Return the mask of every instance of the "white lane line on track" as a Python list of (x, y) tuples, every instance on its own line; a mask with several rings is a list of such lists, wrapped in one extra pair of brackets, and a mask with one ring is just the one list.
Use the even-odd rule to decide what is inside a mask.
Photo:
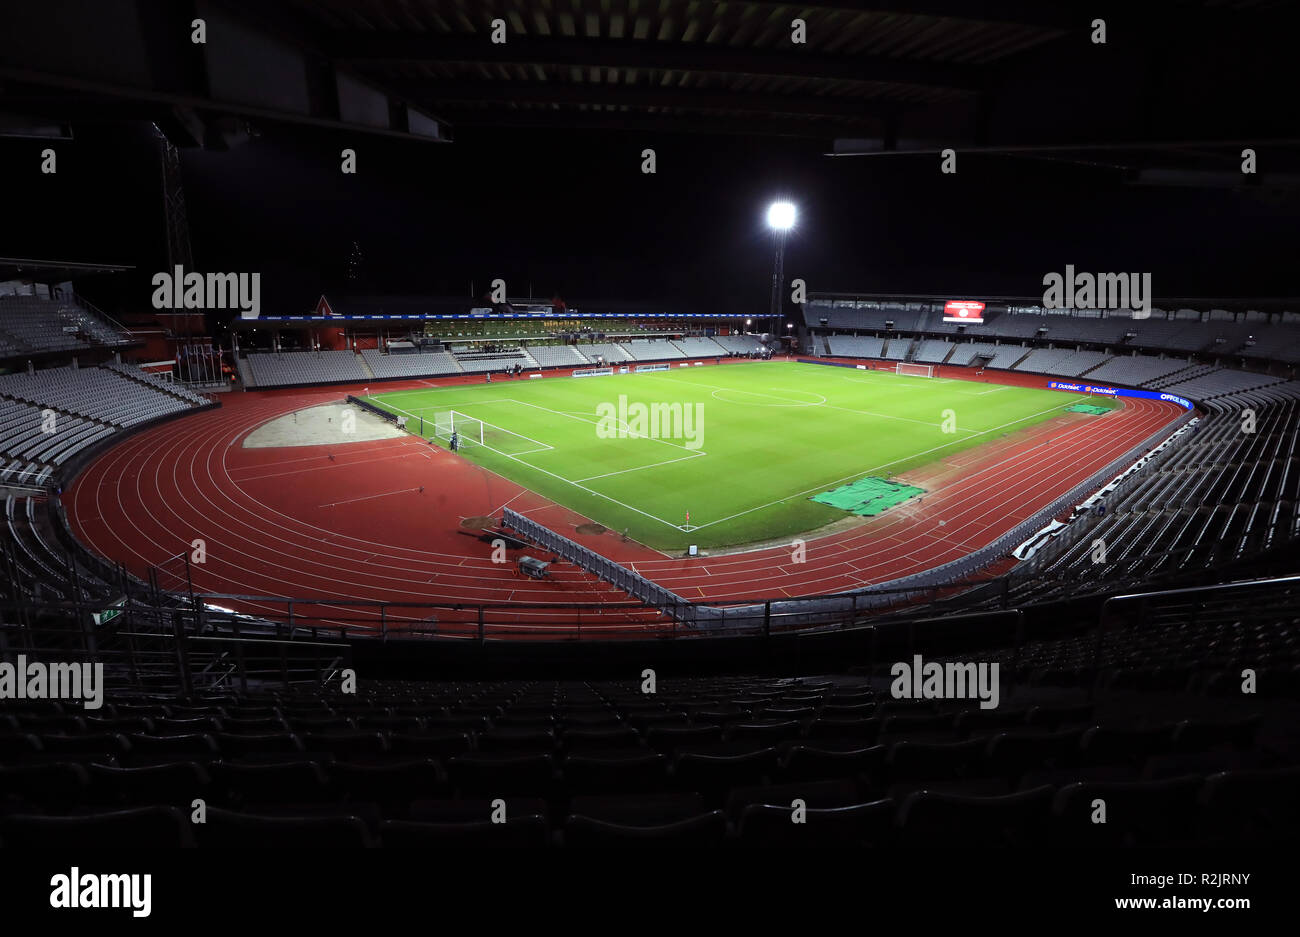
[(334, 502), (322, 503), (316, 507), (331, 507), (343, 504), (347, 504), (405, 493), (417, 492), (421, 489), (415, 487), (386, 492), (349, 499)]

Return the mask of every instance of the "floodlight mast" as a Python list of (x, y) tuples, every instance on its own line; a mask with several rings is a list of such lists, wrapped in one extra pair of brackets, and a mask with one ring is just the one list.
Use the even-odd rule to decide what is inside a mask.
[(770, 322), (768, 332), (774, 332), (777, 324), (782, 316), (783, 260), (786, 235), (794, 226), (797, 215), (795, 205), (788, 201), (775, 201), (768, 206), (766, 217), (767, 224), (773, 233), (775, 252), (769, 313)]

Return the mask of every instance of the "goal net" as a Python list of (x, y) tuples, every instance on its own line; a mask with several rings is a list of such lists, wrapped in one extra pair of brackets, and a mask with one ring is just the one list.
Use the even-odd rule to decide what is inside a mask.
[(515, 456), (547, 450), (554, 448), (546, 443), (453, 410), (435, 413), (433, 424), (433, 437), (448, 441), (455, 432), (461, 448), (472, 448), (476, 446), (508, 456)]
[(897, 374), (910, 376), (929, 377), (934, 377), (934, 365), (899, 362), (895, 369)]
[(455, 410), (435, 413), (433, 434), (436, 438), (448, 440), (455, 433), (461, 443), (476, 443), (481, 446), (485, 444), (484, 425), (482, 421), (468, 416)]

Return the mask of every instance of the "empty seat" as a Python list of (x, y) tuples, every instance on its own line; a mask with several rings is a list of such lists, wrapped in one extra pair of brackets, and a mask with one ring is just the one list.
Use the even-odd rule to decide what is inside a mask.
[(430, 730), (426, 732), (391, 732), (388, 737), (390, 751), (397, 755), (426, 755), (434, 757), (448, 757), (468, 752), (471, 748), (470, 736), (464, 732), (454, 732)]
[(52, 806), (72, 807), (80, 803), (85, 796), (89, 786), (89, 775), (85, 766), (71, 762), (48, 761), (44, 763), (0, 766), (0, 807), (7, 800)]
[(1209, 776), (1200, 797), (1204, 808), (1204, 832), (1212, 842), (1233, 844), (1237, 843), (1292, 844), (1300, 833), (1300, 766), (1267, 770), (1228, 771)]
[(849, 806), (857, 802), (857, 786), (850, 780), (823, 780), (751, 787), (733, 789), (728, 793), (725, 804), (726, 817), (733, 823), (738, 822), (745, 808), (753, 804), (769, 805), (794, 810), (796, 801), (801, 801), (803, 808), (825, 808)]
[(989, 774), (1013, 778), (1027, 771), (1060, 767), (1074, 763), (1083, 729), (1068, 729), (1055, 732), (1032, 731), (1000, 733), (990, 738), (986, 746), (984, 770)]
[(440, 766), (433, 759), (407, 759), (402, 761), (376, 764), (338, 763), (330, 768), (331, 779), (336, 793), (350, 801), (388, 805), (403, 805), (410, 802), (442, 795), (446, 787)]
[(629, 726), (613, 726), (600, 728), (577, 728), (566, 731), (563, 736), (564, 747), (568, 751), (590, 751), (640, 746), (641, 738), (635, 729)]
[(794, 720), (766, 720), (762, 721), (736, 722), (727, 724), (724, 730), (724, 737), (729, 740), (752, 740), (772, 744), (797, 738), (801, 735), (800, 723)]
[(722, 845), (726, 831), (726, 824), (722, 811), (715, 811), (665, 825), (649, 826), (637, 826), (608, 822), (574, 814), (566, 820), (563, 833), (565, 846), (575, 848), (604, 848), (621, 846), (652, 847), (680, 847), (687, 846), (695, 848)]
[(1181, 722), (1175, 727), (1171, 742), (1172, 750), (1179, 752), (1205, 751), (1220, 747), (1246, 749), (1253, 745), (1260, 723), (1260, 716), (1251, 716), (1239, 720), (1221, 721), (1188, 720)]
[(50, 754), (65, 753), (83, 755), (90, 755), (102, 753), (119, 755), (130, 751), (131, 746), (124, 734), (110, 733), (90, 733), (63, 735), (57, 734), (48, 734), (40, 736), (41, 750)]
[(700, 725), (680, 726), (675, 725), (667, 726), (654, 725), (646, 730), (646, 740), (650, 746), (662, 752), (673, 752), (680, 748), (707, 742), (720, 741), (722, 737), (722, 729), (720, 725), (698, 726)]
[(218, 808), (209, 808), (205, 824), (196, 825), (196, 837), (201, 847), (238, 849), (255, 848), (333, 849), (342, 848), (365, 848), (375, 845), (374, 840), (363, 821), (355, 816), (272, 816), (240, 813)]
[(1194, 839), (1197, 819), (1197, 796), (1202, 783), (1198, 776), (1160, 780), (1127, 782), (1085, 782), (1066, 785), (1057, 792), (1052, 808), (1054, 834), (1060, 843), (1075, 846), (1139, 846), (1178, 845)]
[(195, 762), (170, 762), (141, 767), (130, 767), (96, 764), (89, 765), (91, 788), (90, 799), (99, 804), (127, 804), (131, 805), (168, 804), (187, 808), (194, 798), (207, 799), (211, 777), (205, 769)]
[(235, 804), (317, 803), (326, 800), (329, 794), (326, 776), (319, 765), (312, 761), (299, 760), (281, 762), (251, 764), (241, 763), (222, 763), (214, 767), (215, 780), (229, 795)]
[(681, 789), (698, 791), (711, 798), (717, 798), (727, 789), (758, 784), (775, 768), (777, 752), (773, 747), (732, 754), (708, 754), (700, 752), (688, 752), (677, 755), (673, 765), (673, 774), (676, 785)]
[(185, 734), (159, 735), (137, 734), (130, 736), (131, 750), (135, 755), (158, 755), (179, 756), (192, 755), (207, 758), (215, 757), (217, 750), (215, 739), (211, 735), (204, 733), (183, 733)]
[(338, 757), (373, 754), (381, 754), (387, 751), (388, 744), (383, 734), (378, 732), (352, 731), (309, 732), (300, 738), (305, 749), (312, 752), (327, 752)]
[(784, 780), (802, 780), (826, 778), (853, 778), (878, 771), (883, 763), (886, 749), (882, 744), (868, 746), (857, 743), (837, 745), (830, 741), (808, 740), (789, 747), (781, 758), (779, 765), (779, 775)]
[(303, 749), (299, 737), (290, 733), (231, 733), (223, 732), (214, 736), (222, 756), (237, 757), (250, 754), (269, 753), (300, 753)]
[(988, 797), (968, 796), (922, 790), (910, 794), (900, 808), (898, 822), (903, 844), (911, 846), (962, 843), (990, 846), (1020, 847), (1033, 845), (1042, 838), (1049, 818), (1053, 790), (1045, 787), (1005, 795)]
[(893, 843), (895, 804), (890, 799), (875, 802), (828, 808), (809, 808), (797, 823), (790, 808), (765, 804), (752, 804), (744, 808), (739, 821), (738, 834), (739, 842), (746, 846), (819, 848), (843, 846), (885, 846)]
[(494, 728), (478, 737), (478, 748), (484, 752), (552, 752), (555, 748), (555, 732), (548, 728)]
[(1123, 727), (1117, 728), (1094, 726), (1085, 732), (1080, 743), (1079, 756), (1082, 763), (1093, 764), (1120, 763), (1133, 759), (1141, 759), (1151, 754), (1166, 750), (1172, 743), (1173, 727), (1163, 726), (1136, 728)]
[(47, 816), (13, 815), (0, 821), (0, 840), (9, 849), (50, 850), (120, 849), (127, 844), (132, 848), (180, 848), (194, 845), (186, 816), (176, 807), (149, 806), (124, 810), (71, 816)]
[(866, 744), (874, 744), (879, 737), (883, 720), (876, 717), (859, 717), (853, 716), (845, 717), (824, 715), (809, 724), (805, 732), (807, 739), (850, 739)]
[(461, 792), (493, 796), (508, 794), (539, 796), (549, 796), (553, 783), (554, 768), (552, 755), (540, 753), (504, 753), (477, 752), (453, 757), (448, 764), (448, 775), (454, 789)]
[(662, 753), (640, 749), (587, 752), (571, 755), (564, 762), (563, 770), (566, 786), (575, 793), (650, 791), (662, 788), (666, 779), (667, 759)]
[(509, 818), (504, 824), (485, 821), (461, 823), (437, 823), (414, 821), (388, 820), (380, 824), (379, 831), (380, 844), (385, 847), (412, 848), (446, 847), (541, 848), (549, 844), (549, 830), (544, 817), (535, 814)]
[(951, 743), (899, 742), (890, 747), (885, 762), (889, 778), (893, 783), (916, 782), (931, 779), (953, 779), (967, 775), (980, 760), (985, 746), (984, 739), (972, 739), (967, 741)]
[(702, 797), (696, 792), (667, 792), (657, 791), (628, 795), (574, 796), (570, 804), (570, 813), (608, 822), (647, 826), (665, 825), (706, 813)]

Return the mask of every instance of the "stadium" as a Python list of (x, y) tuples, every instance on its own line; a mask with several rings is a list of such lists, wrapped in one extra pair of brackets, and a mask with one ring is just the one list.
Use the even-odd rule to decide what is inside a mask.
[[(1258, 89), (1283, 78), (1279, 3), (1165, 3), (1154, 13), (1014, 3), (613, 4), (282, 2), (115, 0), (24, 9), (0, 45), (0, 147), (15, 220), (0, 242), (0, 544), (0, 846), (11, 849), (524, 848), (560, 855), (617, 848), (946, 849), (977, 841), (1032, 863), (1048, 849), (1289, 848), (1299, 834), (1300, 309), (1286, 265), (1297, 228), (1295, 122)], [(1135, 877), (1091, 888), (1093, 909), (1160, 891)], [(1186, 900), (1245, 900), (1256, 891), (1186, 884)], [(1045, 116), (1043, 96), (1096, 106)]]

